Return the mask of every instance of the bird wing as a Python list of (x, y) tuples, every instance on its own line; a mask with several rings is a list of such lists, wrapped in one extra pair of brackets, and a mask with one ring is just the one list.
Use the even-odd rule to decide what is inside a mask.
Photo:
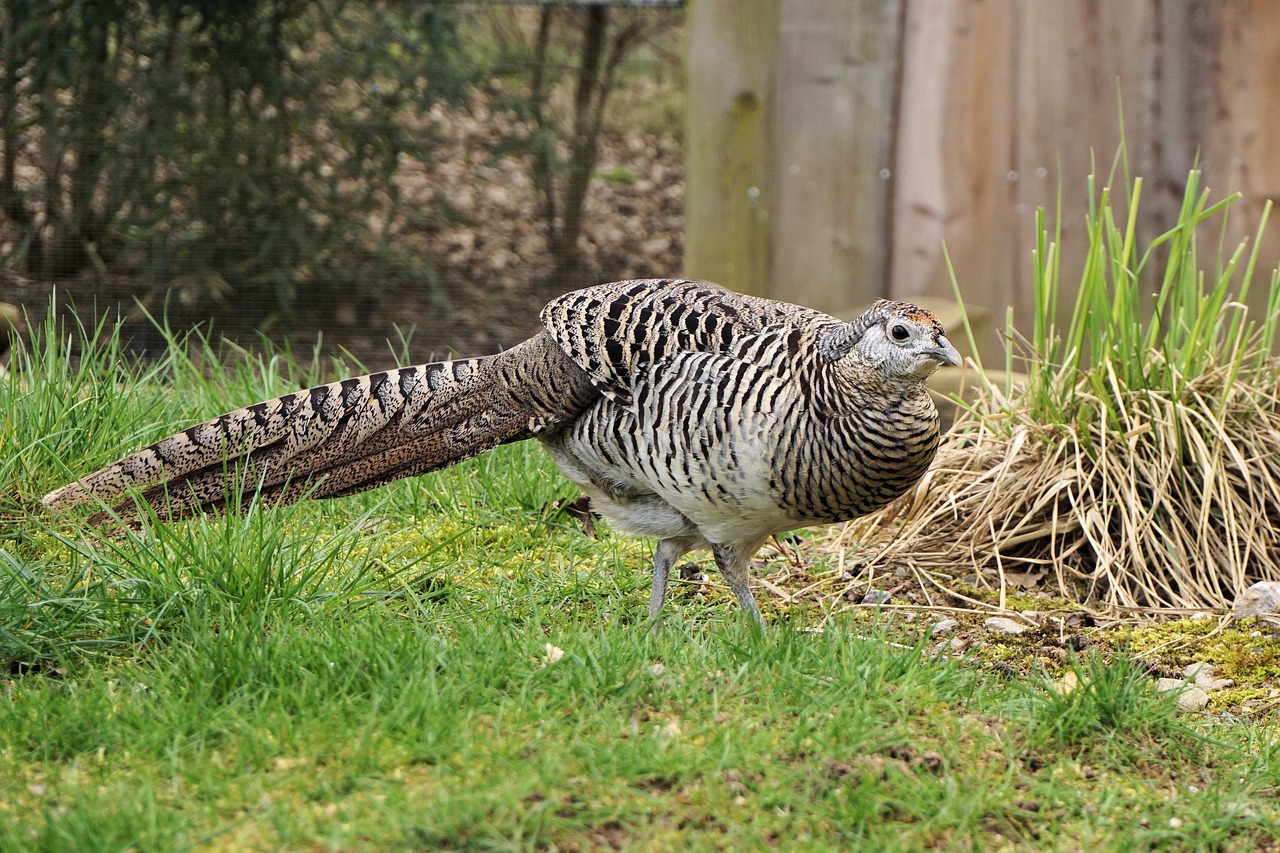
[(824, 314), (802, 306), (734, 293), (716, 285), (696, 280), (645, 279), (618, 282), (577, 290), (550, 301), (541, 313), (542, 323), (554, 341), (585, 371), (593, 385), (604, 395), (624, 406), (633, 401), (633, 380), (645, 366), (677, 352), (727, 352), (766, 327), (777, 324), (805, 325), (815, 322), (840, 322)]

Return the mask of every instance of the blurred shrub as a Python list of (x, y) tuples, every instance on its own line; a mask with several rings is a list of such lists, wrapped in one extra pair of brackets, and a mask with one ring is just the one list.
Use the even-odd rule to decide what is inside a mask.
[[(554, 265), (545, 282), (548, 296), (560, 292), (566, 282), (573, 282), (579, 272), (586, 197), (595, 174), (610, 101), (635, 71), (626, 67), (640, 52), (660, 53), (683, 19), (681, 10), (662, 8), (617, 8), (596, 4), (580, 7), (545, 4), (539, 7), (535, 24), (526, 35), (519, 26), (502, 27), (495, 11), (495, 27), (490, 37), (496, 51), (495, 68), (518, 68), (521, 85), (495, 99), (498, 105), (516, 111), (528, 124), (527, 132), (505, 139), (500, 151), (528, 155), (532, 180), (538, 195), (549, 252)], [(532, 16), (508, 12), (507, 18), (526, 21)], [(634, 116), (622, 116), (613, 124), (634, 122)]]
[(92, 266), (121, 271), (153, 290), (234, 294), (237, 308), (270, 311), (291, 306), (302, 283), (321, 295), (350, 286), (364, 258), (386, 257), (382, 236), (402, 211), (392, 177), (401, 154), (427, 158), (431, 142), (427, 108), (437, 100), (461, 98), (468, 80), (452, 14), (443, 3), (384, 0), (8, 0), (0, 6), (0, 157), (0, 209), (15, 240), (6, 262), (29, 275), (64, 279)]

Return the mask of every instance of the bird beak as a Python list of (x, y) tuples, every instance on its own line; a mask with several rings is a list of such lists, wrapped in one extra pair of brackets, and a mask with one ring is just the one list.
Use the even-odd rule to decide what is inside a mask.
[(938, 360), (940, 363), (957, 367), (962, 365), (962, 360), (960, 355), (956, 348), (947, 340), (945, 336), (938, 336), (937, 341), (938, 346), (934, 349), (926, 351), (926, 353)]

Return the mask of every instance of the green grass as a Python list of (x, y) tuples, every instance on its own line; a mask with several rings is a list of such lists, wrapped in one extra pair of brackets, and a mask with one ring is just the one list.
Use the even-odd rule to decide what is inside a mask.
[[(1076, 424), (1083, 435), (1095, 419), (1116, 430), (1131, 426), (1124, 415), (1138, 393), (1181, 397), (1195, 378), (1224, 372), (1224, 384), (1274, 374), (1275, 345), (1280, 338), (1280, 269), (1268, 272), (1264, 312), (1251, 318), (1246, 301), (1257, 285), (1258, 263), (1272, 207), (1267, 199), (1253, 235), (1230, 247), (1225, 241), (1230, 207), (1242, 198), (1237, 192), (1214, 202), (1199, 169), (1190, 170), (1175, 221), (1141, 247), (1138, 235), (1144, 180), (1130, 174), (1126, 148), (1122, 144), (1107, 176), (1095, 166), (1087, 181), (1087, 245), (1076, 284), (1069, 322), (1061, 329), (1054, 321), (1064, 293), (1061, 246), (1062, 202), (1051, 222), (1043, 208), (1036, 213), (1037, 244), (1032, 253), (1033, 318), (1029, 337), (1007, 325), (1006, 371), (1016, 365), (1025, 372), (1027, 387), (1019, 399), (1027, 419), (1046, 424)], [(1218, 240), (1210, 253), (1201, 248), (1207, 238)], [(953, 269), (952, 281), (958, 300), (962, 296)]]
[(510, 446), (453, 469), (348, 499), (165, 525), (114, 538), (41, 511), (38, 497), (65, 480), (203, 417), (324, 377), (289, 360), (215, 351), (195, 340), (152, 365), (130, 364), (108, 328), (72, 333), (50, 325), (0, 382), (0, 659), (0, 850), (343, 849), (833, 849), (1252, 850), (1278, 844), (1280, 756), (1272, 727), (1176, 714), (1139, 667), (1123, 657), (1077, 661), (1081, 689), (1059, 694), (1048, 675), (1012, 683), (974, 661), (933, 658), (927, 618), (911, 623), (868, 613), (830, 617), (765, 601), (773, 631), (755, 637), (723, 589), (676, 585), (659, 635), (646, 626), (649, 544), (601, 530), (593, 541), (553, 505), (575, 495), (534, 445)]

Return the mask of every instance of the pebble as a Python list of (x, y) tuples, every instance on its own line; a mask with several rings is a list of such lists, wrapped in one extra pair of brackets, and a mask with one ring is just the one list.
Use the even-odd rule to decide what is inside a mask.
[(968, 644), (964, 638), (958, 637), (954, 637), (950, 641), (944, 640), (940, 641), (933, 646), (930, 653), (934, 657), (939, 657), (947, 653), (948, 651), (954, 654), (958, 654), (962, 652), (967, 648)]
[(1205, 691), (1221, 689), (1233, 686), (1234, 682), (1230, 679), (1217, 678), (1218, 666), (1207, 662), (1193, 662), (1183, 669), (1183, 676), (1197, 687)]
[(870, 589), (864, 596), (860, 602), (864, 605), (879, 605), (886, 604), (892, 601), (892, 596), (886, 591), (875, 589)]
[(1194, 711), (1203, 709), (1208, 703), (1209, 697), (1205, 691), (1182, 679), (1160, 678), (1157, 682), (1157, 690), (1161, 692), (1179, 691), (1177, 698), (1178, 711)]
[(1237, 619), (1252, 617), (1280, 617), (1280, 582), (1265, 581), (1256, 583), (1241, 593), (1232, 605), (1232, 616)]
[(1020, 635), (1029, 629), (1024, 625), (1012, 619), (1004, 617), (991, 617), (984, 621), (984, 627), (991, 632), (1009, 635)]
[(955, 619), (945, 618), (935, 624), (930, 631), (930, 637), (949, 633), (959, 626), (959, 622)]

